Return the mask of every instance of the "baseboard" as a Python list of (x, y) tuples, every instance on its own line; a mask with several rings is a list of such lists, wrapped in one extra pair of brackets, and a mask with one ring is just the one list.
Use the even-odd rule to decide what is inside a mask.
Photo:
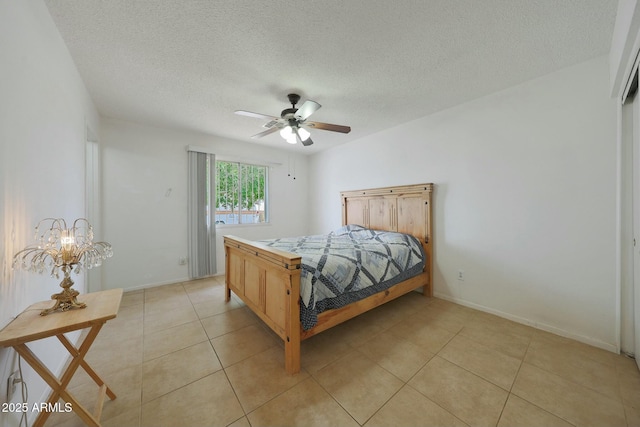
[(189, 281), (188, 277), (183, 279), (179, 279), (175, 280), (167, 281), (152, 283), (145, 284), (132, 287), (127, 287), (129, 288), (124, 289), (124, 292), (128, 292), (142, 290), (149, 288), (174, 284), (181, 283)]
[(608, 343), (586, 336), (570, 332), (560, 328), (535, 321), (508, 313), (497, 310), (444, 294), (436, 292), (433, 293), (435, 297), (497, 316), (503, 318), (547, 332), (570, 339), (615, 353), (620, 355), (620, 349), (615, 345)]
[(123, 292), (128, 292), (142, 290), (155, 287), (175, 284), (179, 283), (183, 283), (198, 280), (203, 280), (217, 277), (224, 276), (224, 272), (220, 274), (216, 274), (209, 276), (205, 278), (193, 279), (186, 278), (160, 282), (145, 284), (126, 288)]

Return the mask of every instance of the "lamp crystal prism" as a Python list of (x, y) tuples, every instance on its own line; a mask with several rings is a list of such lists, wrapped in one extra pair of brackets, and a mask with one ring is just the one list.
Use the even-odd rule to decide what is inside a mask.
[(52, 277), (60, 278), (60, 271), (63, 275), (63, 279), (60, 285), (63, 289), (61, 293), (53, 294), (51, 298), (56, 301), (53, 307), (44, 310), (39, 314), (44, 315), (60, 310), (67, 311), (76, 308), (85, 308), (87, 305), (77, 300), (79, 292), (71, 287), (74, 283), (70, 277), (72, 271), (79, 274), (82, 270), (100, 266), (103, 260), (113, 255), (112, 246), (106, 242), (93, 242), (94, 235), (92, 225), (84, 218), (76, 219), (70, 229), (63, 218), (46, 218), (38, 223), (35, 229), (36, 244), (29, 246), (15, 254), (13, 260), (13, 268), (21, 268), (25, 270), (39, 273), (50, 272)]

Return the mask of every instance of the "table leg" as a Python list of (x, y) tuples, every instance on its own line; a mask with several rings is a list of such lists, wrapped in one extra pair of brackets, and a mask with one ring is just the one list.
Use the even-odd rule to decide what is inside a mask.
[[(86, 361), (83, 357), (80, 364), (87, 373), (94, 381), (99, 387), (106, 386), (106, 394), (112, 401), (116, 398), (115, 394), (105, 383), (97, 374)], [(58, 338), (67, 349), (73, 357), (77, 357), (79, 354), (79, 350), (62, 334), (57, 335)]]
[[(88, 425), (94, 427), (100, 427), (99, 420), (87, 411), (66, 389), (68, 385), (79, 366), (82, 366), (98, 385), (105, 388), (105, 392), (112, 400), (115, 399), (115, 395), (95, 372), (87, 363), (84, 359), (90, 347), (95, 339), (103, 324), (97, 324), (92, 327), (80, 346), (80, 349), (76, 349), (62, 334), (58, 335), (59, 339), (71, 354), (73, 357), (70, 364), (59, 379), (41, 362), (25, 344), (19, 344), (14, 347), (19, 354), (24, 358), (52, 389), (52, 391), (47, 401), (47, 405), (56, 403), (60, 397), (66, 402), (71, 404), (72, 410)], [(38, 427), (44, 425), (50, 414), (47, 410), (39, 413), (33, 427)], [(101, 413), (101, 404), (96, 412)]]
[[(73, 411), (77, 413), (87, 425), (94, 427), (100, 427), (99, 422), (81, 406), (74, 396), (67, 392), (61, 385), (61, 383), (56, 377), (25, 344), (19, 344), (14, 347), (15, 349), (52, 389), (51, 396), (55, 395), (62, 398), (67, 402), (71, 404)], [(38, 416), (33, 425), (35, 427), (42, 427), (50, 415), (50, 412), (43, 410)]]

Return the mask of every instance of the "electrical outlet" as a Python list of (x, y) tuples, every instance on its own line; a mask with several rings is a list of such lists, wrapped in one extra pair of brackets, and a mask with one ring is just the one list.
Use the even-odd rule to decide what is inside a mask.
[(19, 375), (19, 371), (15, 370), (17, 371), (12, 372), (8, 378), (7, 383), (7, 402), (11, 402), (13, 396), (16, 390), (17, 386), (22, 380), (20, 376)]
[(457, 277), (459, 281), (464, 281), (464, 270), (458, 270), (458, 275)]

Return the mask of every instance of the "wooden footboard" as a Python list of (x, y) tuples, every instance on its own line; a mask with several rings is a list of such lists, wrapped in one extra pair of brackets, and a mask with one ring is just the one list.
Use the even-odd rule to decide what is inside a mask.
[(232, 236), (225, 236), (224, 241), (226, 260), (225, 300), (229, 301), (232, 291), (284, 341), (285, 351), (285, 368), (288, 373), (297, 373), (300, 369), (300, 305), (299, 307), (301, 262), (300, 256), (268, 247), (259, 243)]
[(302, 332), (300, 320), (300, 286), (301, 258), (295, 254), (268, 247), (262, 244), (233, 236), (224, 236), (226, 260), (225, 300), (229, 301), (232, 291), (283, 340), (285, 349), (285, 370), (292, 375), (300, 371), (300, 345), (301, 341), (339, 324), (420, 287), (428, 288), (429, 284), (429, 275), (426, 270), (419, 274), (386, 290), (340, 308), (328, 310), (319, 314), (316, 326)]

